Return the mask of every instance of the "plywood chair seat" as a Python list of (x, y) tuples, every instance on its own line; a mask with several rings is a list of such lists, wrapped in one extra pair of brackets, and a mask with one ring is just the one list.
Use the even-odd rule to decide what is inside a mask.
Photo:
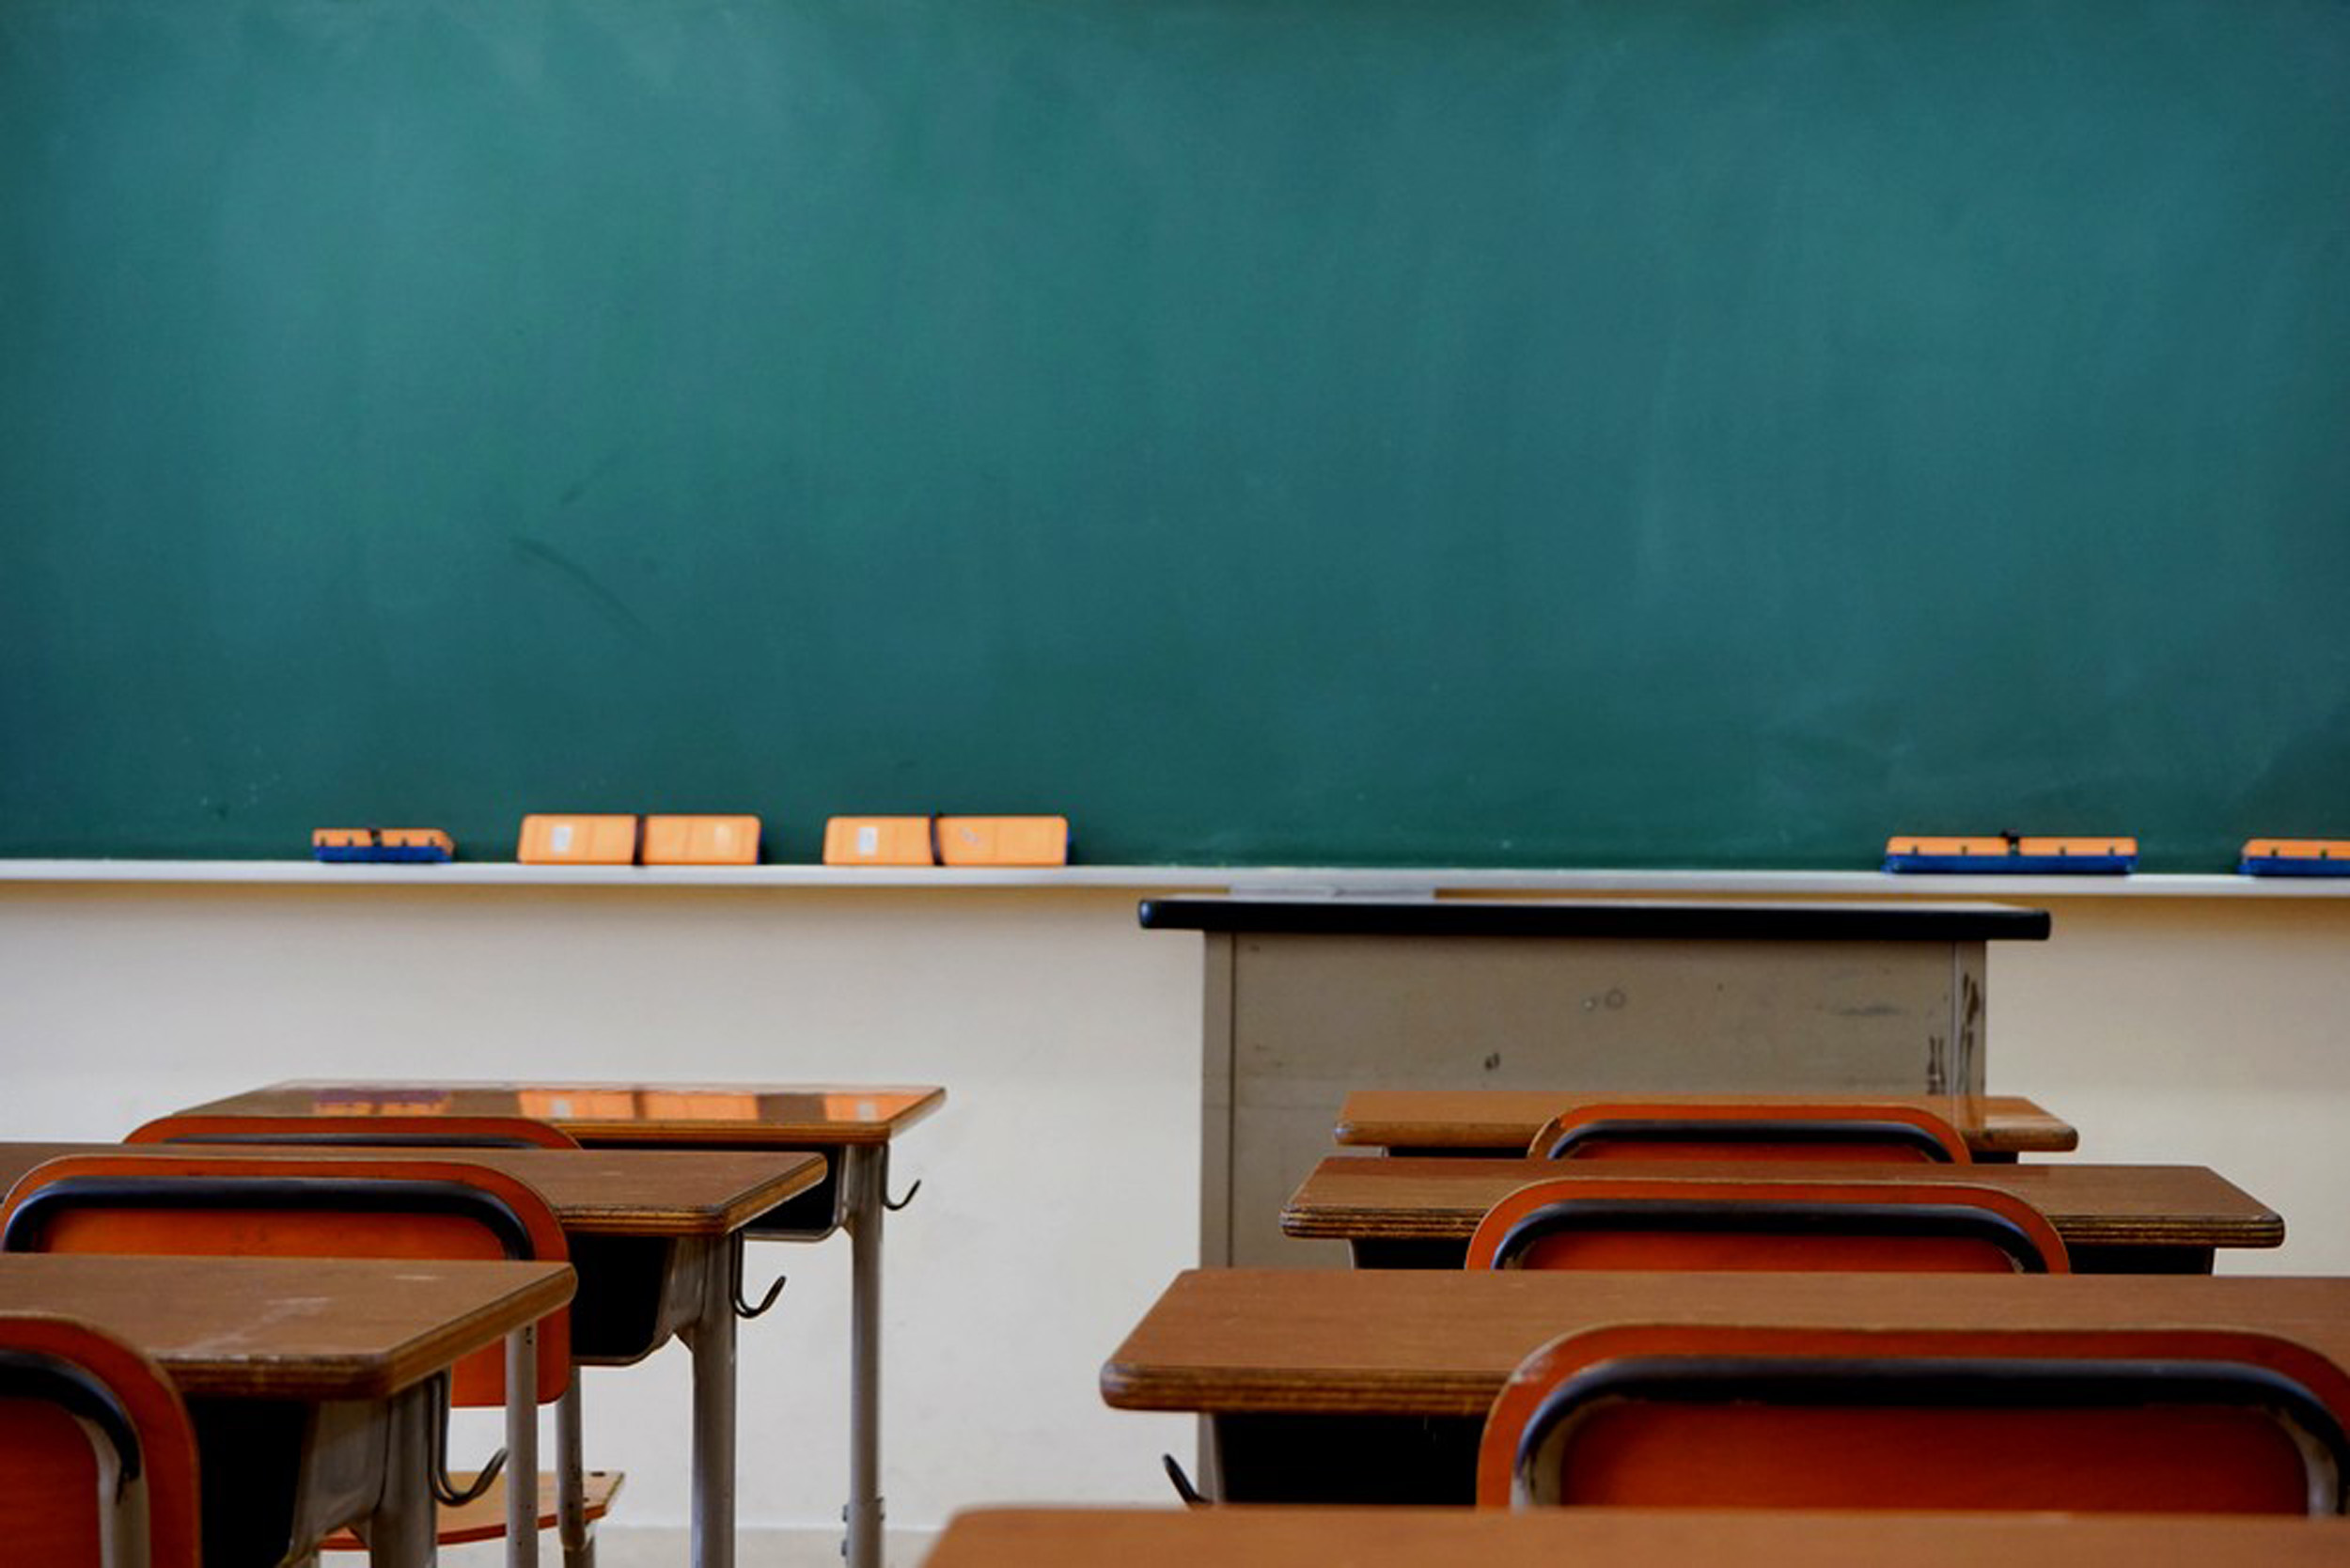
[[(444, 1159), (328, 1156), (293, 1147), (252, 1152), (82, 1153), (54, 1159), (24, 1174), (0, 1208), (0, 1250), (192, 1255), (569, 1261), (569, 1248), (559, 1219), (539, 1190), (501, 1170), (464, 1161), (461, 1148)], [(539, 1403), (562, 1401), (557, 1424), (575, 1433), (577, 1403), (567, 1312), (556, 1312), (536, 1327), (532, 1370)], [(450, 1403), (478, 1406), (506, 1403), (505, 1350), (495, 1346), (461, 1359), (447, 1375)], [(542, 1523), (561, 1520), (561, 1495), (584, 1481), (568, 1442), (556, 1476), (541, 1479), (557, 1499), (555, 1511), (540, 1510)], [(496, 1514), (444, 1500), (446, 1514), (484, 1522)], [(509, 1411), (509, 1441), (528, 1437), (533, 1430), (519, 1411)], [(585, 1553), (587, 1542), (566, 1540), (566, 1549)], [(492, 1483), (501, 1510), (507, 1489)]]
[[(479, 1496), (460, 1506), (440, 1508), (435, 1535), (442, 1545), (462, 1544), (500, 1539), (505, 1535), (505, 1481), (501, 1474)], [(604, 1517), (625, 1480), (622, 1472), (593, 1470), (585, 1473), (582, 1496), (585, 1518), (591, 1525)], [(538, 1486), (540, 1529), (549, 1530), (557, 1527), (556, 1478), (551, 1473), (541, 1473)], [(356, 1534), (345, 1529), (327, 1536), (321, 1545), (327, 1551), (364, 1550), (366, 1546)], [(462, 1489), (471, 1490), (478, 1474), (460, 1471), (452, 1477)]]
[(401, 1148), (448, 1148), (577, 1150), (582, 1146), (566, 1131), (549, 1122), (520, 1116), (437, 1116), (349, 1117), (277, 1115), (217, 1115), (180, 1113), (151, 1120), (123, 1137), (124, 1144), (182, 1143)]
[(1479, 1223), (1465, 1256), (1469, 1269), (1540, 1269), (2070, 1273), (2069, 1254), (2050, 1220), (2028, 1201), (2005, 1191), (1965, 1184), (1881, 1181), (1787, 1181), (1760, 1174), (1754, 1179), (1568, 1176), (1530, 1183), (1496, 1202)]
[[(578, 1152), (582, 1145), (560, 1126), (529, 1116), (412, 1114), (385, 1116), (315, 1116), (258, 1113), (232, 1114), (176, 1113), (147, 1121), (125, 1137), (126, 1144), (249, 1144), (260, 1149), (357, 1148), (537, 1149)], [(575, 1383), (560, 1396), (557, 1424), (560, 1468), (554, 1487), (542, 1475), (539, 1497), (557, 1496), (563, 1486), (580, 1490), (582, 1501), (575, 1514), (580, 1535), (564, 1538), (567, 1562), (588, 1562), (593, 1527), (604, 1516), (622, 1479), (618, 1472), (584, 1471), (578, 1464), (581, 1395)], [(506, 1490), (501, 1478), (482, 1498), (442, 1509), (439, 1539), (448, 1545), (503, 1535), (499, 1513)], [(358, 1544), (347, 1530), (328, 1540), (328, 1550)], [(541, 1508), (540, 1529), (561, 1528), (559, 1514)], [(460, 1478), (461, 1492), (475, 1483), (470, 1476)]]
[(1542, 1504), (2338, 1514), (2350, 1511), (2350, 1374), (2315, 1351), (2276, 1336), (2219, 1329), (2137, 1328), (2062, 1330), (1802, 1328), (1714, 1325), (1619, 1325), (1563, 1335), (1522, 1361), (1490, 1411), (1480, 1451), (1478, 1502), (1495, 1507)]
[(1551, 1119), (1528, 1146), (1529, 1157), (1546, 1159), (1889, 1161), (1971, 1164), (1972, 1152), (1952, 1122), (1921, 1106), (1860, 1100), (1756, 1103), (1732, 1096), (1716, 1100), (1589, 1102)]
[[(181, 1256), (255, 1256), (569, 1261), (561, 1224), (538, 1190), (502, 1172), (454, 1157), (446, 1161), (301, 1158), (296, 1151), (282, 1156), (82, 1153), (53, 1159), (24, 1174), (0, 1207), (0, 1249)], [(460, 1361), (451, 1375), (453, 1402), (491, 1406), (503, 1401), (503, 1352), (492, 1347)], [(567, 1388), (571, 1375), (567, 1312), (552, 1315), (538, 1332), (538, 1395), (551, 1402)]]
[(196, 1443), (189, 1413), (166, 1374), (147, 1356), (88, 1324), (46, 1312), (0, 1312), (0, 1521), (8, 1536), (0, 1559), (49, 1568), (96, 1568), (120, 1561), (138, 1561), (149, 1568), (199, 1568), (199, 1510)]

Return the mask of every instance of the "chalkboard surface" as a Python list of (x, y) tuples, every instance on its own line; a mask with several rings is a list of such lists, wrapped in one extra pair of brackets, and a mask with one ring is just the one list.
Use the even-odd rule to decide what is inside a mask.
[(470, 855), (509, 856), (525, 810), (749, 810), (768, 819), (771, 858), (812, 858), (829, 812), (1065, 811), (1090, 862), (1866, 867), (1893, 831), (2137, 833), (2148, 870), (2217, 869), (2248, 834), (2350, 834), (2350, 6), (2326, 0), (12, 0), (0, 7), (0, 855), (299, 855), (314, 824), (443, 825)]

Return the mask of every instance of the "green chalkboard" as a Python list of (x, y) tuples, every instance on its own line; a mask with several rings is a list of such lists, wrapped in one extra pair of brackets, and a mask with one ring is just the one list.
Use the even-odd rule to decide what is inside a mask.
[(2332, 0), (9, 0), (0, 3), (0, 855), (289, 856), (315, 824), (445, 825), (471, 856), (508, 857), (525, 810), (755, 810), (777, 859), (809, 859), (833, 811), (1065, 811), (1091, 862), (1866, 867), (1892, 831), (2137, 833), (2151, 869), (2217, 869), (2250, 833), (2350, 835), (2350, 6)]

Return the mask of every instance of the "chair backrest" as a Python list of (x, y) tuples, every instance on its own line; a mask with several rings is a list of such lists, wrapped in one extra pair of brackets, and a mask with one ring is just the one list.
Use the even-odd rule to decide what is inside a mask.
[(1528, 1148), (1529, 1157), (1567, 1159), (1709, 1160), (1734, 1159), (1897, 1161), (1973, 1164), (1971, 1151), (1950, 1121), (1920, 1106), (1865, 1101), (1778, 1102), (1762, 1104), (1729, 1100), (1589, 1103), (1555, 1117), (1539, 1131)]
[[(500, 1171), (457, 1160), (370, 1160), (356, 1156), (150, 1153), (66, 1155), (27, 1171), (0, 1205), (0, 1251), (127, 1253), (178, 1256), (278, 1256), (450, 1260), (479, 1259), (569, 1260), (560, 1220), (535, 1188)], [(503, 1403), (503, 1352), (494, 1346), (458, 1362), (451, 1379), (452, 1402), (471, 1405)], [(538, 1390), (541, 1403), (559, 1397), (570, 1378), (569, 1313), (557, 1312), (540, 1325)]]
[(1472, 1235), (1465, 1264), (1472, 1269), (1567, 1269), (1770, 1271), (2069, 1273), (2069, 1253), (2048, 1218), (2024, 1200), (1996, 1189), (1966, 1183), (1844, 1182), (1657, 1177), (1621, 1178), (1595, 1173), (1545, 1179), (1521, 1187), (1492, 1206)]
[(123, 1138), (125, 1144), (183, 1143), (402, 1148), (422, 1147), (578, 1150), (582, 1145), (562, 1128), (532, 1118), (498, 1116), (441, 1117), (437, 1116), (381, 1117), (173, 1114), (148, 1121)]
[(196, 1446), (188, 1412), (164, 1372), (145, 1355), (86, 1323), (47, 1313), (0, 1313), (0, 1519), (8, 1538), (0, 1557), (46, 1568), (104, 1568), (139, 1561), (150, 1568), (197, 1568), (200, 1557)]
[(1480, 1451), (1478, 1501), (1493, 1507), (1545, 1504), (2338, 1514), (2350, 1510), (2349, 1373), (2315, 1351), (2274, 1336), (2217, 1329), (1909, 1330), (1621, 1325), (1561, 1336), (1523, 1361), (1491, 1409)]

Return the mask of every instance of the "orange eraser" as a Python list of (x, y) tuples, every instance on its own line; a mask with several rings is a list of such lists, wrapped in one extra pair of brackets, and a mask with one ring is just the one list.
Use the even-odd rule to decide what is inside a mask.
[(517, 856), (518, 860), (530, 864), (626, 865), (634, 863), (639, 823), (634, 815), (532, 815), (525, 817)]
[(834, 817), (827, 821), (823, 855), (824, 863), (834, 865), (870, 865), (926, 866), (934, 864), (930, 817)]
[(757, 816), (690, 815), (654, 815), (644, 818), (642, 861), (646, 865), (746, 865), (758, 863), (761, 823)]
[(941, 816), (936, 823), (936, 843), (941, 863), (951, 866), (1060, 866), (1068, 861), (1068, 823), (1062, 816)]

